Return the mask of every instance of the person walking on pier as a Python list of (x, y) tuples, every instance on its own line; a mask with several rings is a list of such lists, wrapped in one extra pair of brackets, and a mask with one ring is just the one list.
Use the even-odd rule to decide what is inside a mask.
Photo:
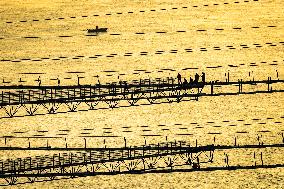
[(183, 85), (185, 89), (188, 84), (188, 82), (186, 78), (184, 78), (184, 80)]
[(38, 82), (39, 88), (41, 85), (41, 78), (40, 75), (36, 81)]
[(181, 79), (181, 74), (179, 72), (177, 76), (178, 82), (178, 83), (180, 86), (182, 82)]
[(197, 73), (195, 74), (195, 78), (194, 82), (197, 83), (198, 83), (199, 79), (199, 74)]
[(202, 72), (202, 77), (201, 75), (202, 79), (202, 82), (205, 83), (205, 74), (206, 73)]
[(58, 84), (59, 87), (60, 85), (60, 80), (61, 79), (57, 78)]

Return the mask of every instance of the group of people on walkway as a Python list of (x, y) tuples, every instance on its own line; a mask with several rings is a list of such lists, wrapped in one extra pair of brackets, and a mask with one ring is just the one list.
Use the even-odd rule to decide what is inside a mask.
[[(194, 76), (194, 80), (191, 76), (189, 79), (189, 81), (185, 78), (184, 77), (182, 82), (182, 77), (180, 73), (178, 73), (177, 77), (178, 83), (179, 85), (196, 84), (200, 82), (200, 76), (201, 78), (201, 82), (204, 83), (205, 83), (205, 74), (203, 71), (201, 77), (197, 72)], [(126, 89), (127, 87), (127, 82), (125, 81), (121, 81), (120, 79), (119, 83), (121, 87), (123, 84)], [(42, 81), (40, 75), (37, 80), (35, 81), (37, 81), (39, 86), (41, 86)], [(59, 77), (56, 79), (57, 81), (58, 86), (60, 86), (61, 83)], [(77, 74), (78, 81), (78, 85), (80, 85), (80, 78)], [(99, 84), (101, 83), (98, 80)]]
[[(189, 83), (185, 77), (183, 82), (182, 79), (182, 77), (180, 73), (179, 72), (177, 76), (179, 86), (180, 85), (195, 84), (199, 83), (200, 76), (197, 72), (194, 76), (194, 79), (191, 77), (190, 76)], [(201, 82), (204, 83), (205, 83), (205, 74), (203, 71), (201, 77)]]

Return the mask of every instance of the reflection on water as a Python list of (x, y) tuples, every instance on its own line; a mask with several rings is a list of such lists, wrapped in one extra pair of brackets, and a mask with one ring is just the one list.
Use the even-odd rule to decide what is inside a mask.
[[(208, 80), (226, 81), (229, 72), (231, 81), (244, 80), (258, 80), (283, 78), (283, 22), (280, 18), (284, 4), (281, 0), (272, 1), (226, 1), (218, 2), (211, 0), (205, 2), (197, 0), (189, 2), (179, 1), (111, 1), (75, 1), (53, 2), (46, 0), (40, 2), (30, 1), (0, 1), (1, 22), (0, 33), (1, 54), (0, 85), (38, 85), (39, 76), (43, 85), (59, 85), (65, 85), (86, 84), (106, 83), (121, 80), (129, 81), (135, 79), (176, 77), (177, 73), (187, 78), (193, 77), (195, 73), (205, 72)], [(81, 147), (86, 144), (91, 147), (122, 147), (126, 138), (128, 146), (140, 145), (167, 141), (184, 140), (192, 144), (239, 145), (264, 143), (270, 144), (283, 142), (283, 95), (279, 93), (215, 97), (203, 97), (198, 101), (138, 106), (67, 113), (20, 117), (0, 119), (0, 146), (42, 147), (48, 145), (56, 147)], [(269, 169), (226, 171), (182, 173), (104, 176), (82, 178), (22, 185), (26, 187), (57, 187), (70, 188), (74, 187), (133, 188), (203, 188), (228, 187), (228, 182), (233, 188), (280, 187), (283, 180), (283, 168)], [(253, 163), (252, 152), (238, 151), (229, 151), (231, 164)], [(1, 159), (43, 155), (51, 153), (42, 151), (0, 151)], [(279, 159), (273, 149), (264, 151), (264, 157), (271, 163), (277, 163)], [(93, 28), (97, 25), (109, 28), (107, 33), (100, 34), (86, 33), (87, 28)], [(220, 152), (216, 157), (216, 164), (223, 163), (224, 153)]]

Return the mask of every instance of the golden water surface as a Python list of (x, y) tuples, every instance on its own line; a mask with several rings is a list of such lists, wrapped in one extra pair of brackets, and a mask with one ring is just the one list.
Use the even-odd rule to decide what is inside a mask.
[[(284, 79), (284, 39), (283, 18), (284, 2), (280, 0), (240, 0), (196, 0), (188, 1), (152, 0), (148, 1), (128, 0), (121, 1), (111, 0), (83, 0), (79, 1), (65, 0), (60, 1), (50, 0), (1, 0), (0, 5), (0, 57), (1, 61), (0, 80), (5, 81), (0, 85), (18, 85), (20, 80), (25, 85), (37, 85), (36, 80), (40, 77), (43, 85), (57, 85), (59, 79), (61, 85), (75, 85), (79, 76), (81, 84), (96, 84), (99, 78), (101, 83), (123, 80), (130, 81), (134, 79), (175, 77), (179, 73), (186, 78), (205, 71), (207, 80), (215, 80), (224, 81), (229, 71), (231, 81), (242, 80), (263, 80), (269, 77)], [(30, 141), (31, 147), (50, 145), (54, 147), (64, 147), (66, 142), (73, 147), (82, 147), (86, 137), (88, 147), (123, 146), (125, 137), (128, 145), (141, 145), (146, 143), (156, 143), (166, 141), (185, 140), (195, 144), (197, 139), (200, 146), (215, 143), (225, 145), (233, 145), (236, 137), (238, 145), (258, 143), (257, 139), (258, 135), (265, 144), (282, 143), (281, 135), (284, 131), (284, 97), (282, 93), (264, 94), (211, 97), (202, 97), (197, 101), (186, 101), (179, 103), (170, 103), (88, 111), (8, 118), (0, 118), (0, 146), (18, 146), (27, 147)], [(12, 186), (16, 188), (164, 188), (282, 188), (284, 184), (284, 168), (269, 169), (158, 174), (99, 176)], [(233, 165), (251, 165), (255, 162), (249, 151), (228, 151)], [(0, 151), (0, 159), (24, 157), (50, 153), (31, 151)], [(264, 152), (264, 164), (283, 163), (282, 151), (273, 149)], [(88, 36), (86, 30), (97, 26), (108, 28), (108, 32), (95, 36)], [(222, 151), (216, 157), (219, 166), (224, 166)], [(5, 142), (3, 136), (14, 136)], [(50, 139), (36, 136), (59, 137)], [(89, 58), (97, 55), (103, 55), (96, 58)]]

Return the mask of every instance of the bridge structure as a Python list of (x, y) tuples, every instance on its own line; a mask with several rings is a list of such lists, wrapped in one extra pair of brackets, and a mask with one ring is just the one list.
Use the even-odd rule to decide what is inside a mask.
[(192, 147), (184, 141), (177, 142), (168, 142), (156, 144), (130, 147), (114, 148), (87, 148), (71, 152), (58, 153), (50, 155), (23, 158), (11, 159), (0, 161), (0, 178), (5, 179), (9, 185), (13, 185), (17, 183), (18, 179), (23, 178), (27, 179), (27, 182), (33, 183), (37, 180), (35, 179), (46, 178), (53, 181), (56, 177), (65, 177), (74, 178), (79, 176), (104, 175), (114, 174), (133, 173), (136, 171), (143, 171), (169, 169), (173, 169), (174, 167), (186, 165), (196, 169), (200, 168), (200, 164), (213, 162), (214, 147), (212, 146)]
[(284, 164), (264, 165), (261, 152), (261, 164), (252, 166), (239, 166), (229, 165), (229, 159), (227, 154), (225, 154), (225, 164), (217, 166), (210, 166), (214, 159), (214, 153), (217, 150), (275, 148), (283, 148), (284, 144), (267, 144), (251, 145), (217, 146), (213, 145), (201, 146), (190, 146), (190, 144), (184, 141), (175, 141), (173, 142), (166, 142), (155, 144), (136, 146), (126, 146), (119, 148), (71, 148), (61, 153), (50, 153), (53, 151), (63, 150), (59, 148), (54, 148), (46, 149), (49, 154), (39, 156), (4, 160), (0, 161), (0, 178), (9, 185), (13, 185), (23, 183), (32, 183), (38, 181), (50, 181), (65, 178), (72, 178), (101, 175), (133, 174), (156, 173), (166, 173), (178, 171), (181, 172), (204, 171), (247, 169), (284, 167)]
[[(41, 106), (49, 114), (54, 114), (58, 112), (59, 107), (64, 106), (68, 111), (73, 112), (77, 111), (79, 106), (83, 104), (90, 110), (95, 110), (99, 103), (105, 105), (109, 108), (115, 108), (120, 106), (124, 100), (129, 106), (133, 106), (137, 105), (139, 101), (143, 100), (150, 104), (165, 102), (171, 103), (174, 102), (180, 102), (183, 100), (193, 100), (197, 101), (201, 96), (209, 96), (232, 95), (247, 94), (262, 93), (283, 92), (284, 89), (272, 89), (272, 85), (277, 84), (283, 84), (284, 80), (273, 80), (269, 77), (267, 80), (253, 81), (242, 81), (244, 80), (222, 82), (218, 81), (181, 83), (172, 78), (157, 78), (154, 80), (148, 79), (134, 80), (129, 83), (123, 81), (104, 84), (86, 85), (62, 86), (26, 86), (22, 85), (12, 86), (0, 86), (0, 110), (9, 117), (14, 117), (20, 109), (24, 109), (27, 115), (35, 115)], [(242, 86), (262, 86), (266, 86), (264, 90), (256, 90), (244, 91)], [(216, 92), (216, 88), (220, 88), (228, 86), (233, 87), (233, 92), (226, 91)], [(203, 88), (209, 88), (208, 92), (203, 92)]]

